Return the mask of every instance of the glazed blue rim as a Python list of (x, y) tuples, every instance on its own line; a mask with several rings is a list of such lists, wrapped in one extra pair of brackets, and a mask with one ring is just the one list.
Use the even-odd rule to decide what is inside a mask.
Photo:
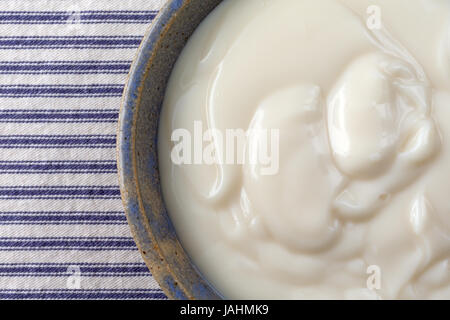
[[(142, 203), (136, 168), (136, 152), (135, 148), (136, 122), (141, 97), (151, 60), (162, 34), (180, 9), (191, 2), (191, 0), (169, 0), (161, 10), (146, 33), (131, 67), (122, 100), (119, 116), (119, 123), (117, 139), (117, 149), (118, 171), (122, 200), (132, 235), (146, 264), (152, 271), (153, 275), (167, 296), (174, 299), (223, 299), (222, 295), (215, 290), (203, 277), (184, 251), (180, 254), (189, 258), (189, 264), (181, 266), (188, 269), (187, 273), (194, 276), (185, 278), (183, 274), (175, 273), (167, 264), (159, 247), (159, 239), (153, 235), (149, 220)], [(175, 230), (169, 218), (164, 217), (168, 224), (160, 226), (173, 235), (175, 243), (179, 245)], [(155, 269), (155, 265), (166, 267), (163, 271)], [(152, 256), (147, 250), (152, 250)], [(157, 163), (158, 159), (151, 159)]]

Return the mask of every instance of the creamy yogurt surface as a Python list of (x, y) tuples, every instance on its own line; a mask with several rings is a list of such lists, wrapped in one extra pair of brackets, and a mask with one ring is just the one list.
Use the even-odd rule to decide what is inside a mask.
[[(200, 271), (224, 297), (234, 299), (450, 299), (450, 0), (225, 0), (200, 25), (181, 54), (171, 75), (161, 115), (158, 146), (161, 181), (165, 202), (182, 244)], [(244, 133), (244, 140), (231, 146), (233, 154), (226, 162), (227, 130)], [(251, 161), (264, 153), (270, 155), (269, 161)], [(192, 138), (176, 134), (180, 128)]]

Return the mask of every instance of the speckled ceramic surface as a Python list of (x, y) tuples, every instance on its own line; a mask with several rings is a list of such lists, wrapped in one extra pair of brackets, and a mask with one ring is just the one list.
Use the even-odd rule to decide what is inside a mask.
[(179, 242), (166, 210), (161, 192), (158, 166), (157, 137), (159, 117), (164, 97), (165, 88), (176, 60), (191, 34), (200, 23), (222, 0), (169, 0), (151, 26), (144, 39), (131, 69), (128, 83), (125, 90), (120, 114), (118, 138), (118, 168), (123, 202), (133, 236), (144, 259), (157, 281), (168, 296), (175, 299), (218, 299), (222, 297), (211, 287), (194, 266)]

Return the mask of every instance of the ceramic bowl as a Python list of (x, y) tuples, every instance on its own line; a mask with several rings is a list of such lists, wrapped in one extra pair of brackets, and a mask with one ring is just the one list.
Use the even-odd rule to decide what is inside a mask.
[(190, 36), (201, 22), (222, 0), (169, 0), (154, 21), (145, 36), (131, 69), (128, 82), (125, 89), (120, 113), (118, 137), (118, 168), (122, 198), (133, 237), (148, 267), (168, 297), (175, 299), (218, 299), (222, 296), (205, 280), (190, 259), (181, 245), (169, 217), (162, 197), (158, 165), (157, 138), (160, 113), (167, 83), (174, 65), (178, 57)]

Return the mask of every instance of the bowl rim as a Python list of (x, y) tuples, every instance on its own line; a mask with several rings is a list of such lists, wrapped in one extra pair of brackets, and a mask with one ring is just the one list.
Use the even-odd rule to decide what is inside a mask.
[[(144, 212), (140, 190), (137, 180), (137, 172), (135, 143), (137, 112), (139, 106), (144, 85), (151, 65), (153, 54), (153, 49), (157, 47), (161, 37), (173, 22), (176, 12), (188, 4), (192, 0), (168, 0), (159, 11), (145, 33), (142, 41), (138, 48), (127, 76), (120, 106), (117, 133), (116, 153), (118, 176), (122, 202), (132, 236), (146, 265), (166, 295), (171, 299), (179, 298), (184, 299), (195, 299), (192, 293), (183, 287), (183, 283), (162, 261), (163, 256), (157, 242), (153, 237), (148, 220)], [(139, 216), (142, 221), (143, 227), (147, 232), (148, 237), (153, 239), (142, 239), (129, 219), (131, 215)], [(143, 243), (147, 240), (153, 245), (153, 251), (162, 259), (151, 259), (142, 249)], [(177, 283), (176, 288), (164, 281), (164, 271), (170, 274)], [(134, 206), (130, 203), (134, 201), (140, 206)], [(155, 267), (156, 264), (162, 267), (163, 271)]]

